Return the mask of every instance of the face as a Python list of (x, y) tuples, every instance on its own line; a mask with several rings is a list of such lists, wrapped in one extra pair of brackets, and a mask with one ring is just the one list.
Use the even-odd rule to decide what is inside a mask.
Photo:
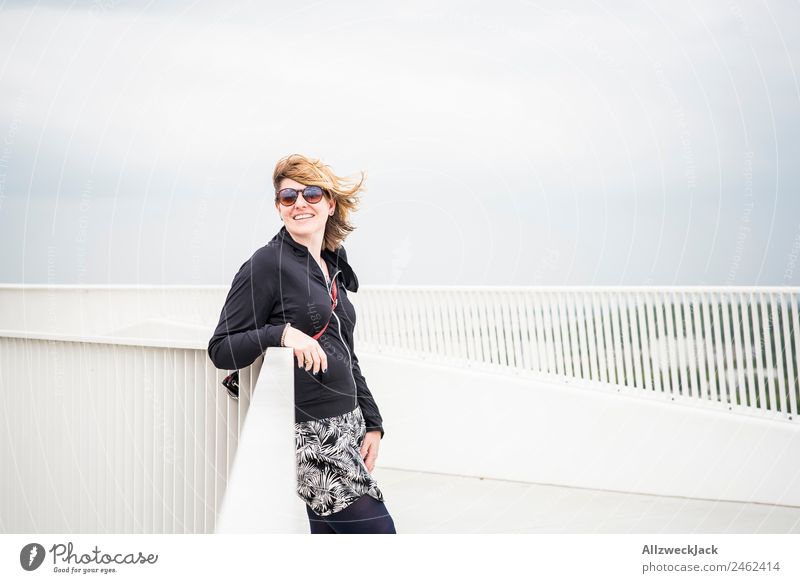
[[(318, 232), (324, 233), (325, 226), (330, 214), (335, 208), (335, 201), (329, 199), (325, 196), (315, 204), (307, 203), (301, 193), (292, 206), (285, 206), (276, 201), (276, 207), (288, 231), (293, 237), (297, 236), (306, 237)], [(299, 191), (305, 188), (305, 185), (285, 177), (280, 183), (278, 190), (285, 188), (293, 188)]]

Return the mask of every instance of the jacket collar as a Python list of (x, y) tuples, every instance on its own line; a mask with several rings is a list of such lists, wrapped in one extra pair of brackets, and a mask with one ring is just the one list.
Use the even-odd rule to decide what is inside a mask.
[[(336, 269), (341, 270), (342, 276), (341, 280), (348, 291), (357, 292), (359, 285), (358, 280), (353, 270), (344, 258), (346, 256), (343, 245), (332, 251), (324, 248), (321, 252), (322, 258), (332, 264)], [(279, 241), (290, 246), (294, 254), (301, 257), (310, 255), (308, 248), (304, 245), (294, 240), (284, 224), (276, 236)]]

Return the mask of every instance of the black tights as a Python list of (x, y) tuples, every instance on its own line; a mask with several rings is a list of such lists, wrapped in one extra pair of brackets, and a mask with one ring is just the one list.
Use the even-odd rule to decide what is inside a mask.
[(317, 515), (306, 503), (306, 508), (309, 519), (311, 534), (396, 534), (394, 523), (383, 502), (379, 501), (368, 494), (364, 494), (344, 509), (326, 516)]

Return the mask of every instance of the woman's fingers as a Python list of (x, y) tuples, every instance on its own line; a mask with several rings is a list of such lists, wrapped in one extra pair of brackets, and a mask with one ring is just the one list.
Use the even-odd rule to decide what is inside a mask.
[[(312, 374), (317, 374), (321, 368), (321, 358), (319, 353), (319, 349), (313, 349), (311, 353), (312, 362), (311, 369)], [(306, 369), (309, 370), (309, 368)]]
[(327, 365), (328, 367), (327, 359), (327, 355), (320, 345), (318, 345), (319, 355), (320, 353), (320, 358), (321, 368), (323, 372), (327, 371)]
[(371, 447), (365, 460), (365, 464), (367, 468), (370, 473), (373, 471), (377, 454), (377, 448)]
[(302, 332), (294, 327), (290, 327), (287, 332), (284, 341), (285, 346), (294, 348), (297, 359), (299, 368), (304, 368), (308, 371), (311, 370), (313, 374), (317, 374), (320, 370), (327, 371), (327, 355), (318, 342), (318, 341)]
[(372, 437), (365, 436), (359, 453), (364, 460), (365, 465), (370, 473), (373, 471), (378, 453), (378, 442)]
[(320, 370), (327, 371), (327, 355), (318, 343), (312, 339), (312, 343), (308, 348), (302, 349), (297, 349), (298, 367), (312, 372), (312, 374), (317, 374)]

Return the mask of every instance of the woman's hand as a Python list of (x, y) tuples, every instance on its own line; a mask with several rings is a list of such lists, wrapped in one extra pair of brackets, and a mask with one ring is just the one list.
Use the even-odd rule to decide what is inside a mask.
[(284, 337), (284, 346), (294, 348), (294, 354), (298, 361), (298, 367), (308, 370), (313, 369), (313, 374), (317, 374), (321, 369), (324, 373), (327, 369), (327, 355), (316, 340), (290, 325)]
[(378, 453), (379, 445), (381, 438), (381, 432), (377, 430), (367, 432), (363, 438), (360, 453), (361, 456), (364, 461), (368, 471), (372, 473)]

